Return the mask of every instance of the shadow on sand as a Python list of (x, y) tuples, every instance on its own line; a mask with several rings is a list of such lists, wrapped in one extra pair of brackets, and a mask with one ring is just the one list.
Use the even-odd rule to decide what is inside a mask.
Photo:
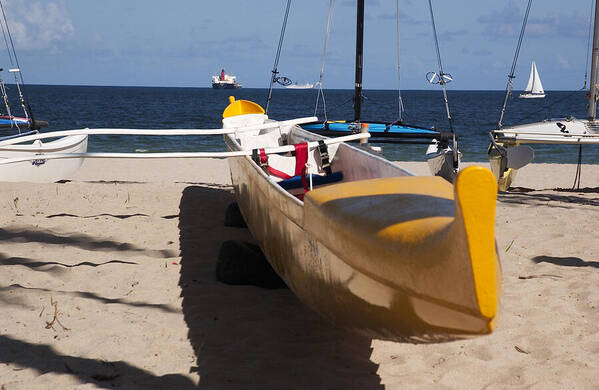
[(92, 236), (80, 233), (59, 234), (48, 230), (39, 229), (35, 231), (31, 231), (22, 229), (6, 229), (0, 228), (0, 242), (4, 241), (16, 243), (38, 242), (50, 245), (67, 245), (91, 251), (97, 250), (108, 251), (128, 251), (140, 253), (149, 257), (164, 258), (176, 257), (178, 255), (170, 250), (150, 250), (127, 243), (123, 243), (110, 240), (99, 240)]
[[(5, 371), (19, 371), (25, 368), (33, 369), (41, 375), (49, 373), (62, 374), (74, 377), (83, 383), (94, 384), (98, 388), (114, 388), (131, 390), (154, 389), (194, 389), (198, 386), (185, 375), (177, 374), (158, 375), (123, 361), (109, 361), (65, 355), (58, 352), (52, 345), (31, 343), (0, 333), (0, 364), (6, 365)], [(22, 242), (27, 239), (50, 244), (69, 245), (86, 248), (99, 248), (104, 250), (143, 251), (152, 255), (161, 255), (155, 251), (146, 251), (128, 244), (111, 241), (99, 241), (88, 235), (69, 236), (65, 237), (46, 231), (36, 231), (0, 229), (0, 244), (4, 241)], [(119, 298), (115, 299), (103, 297), (91, 292), (73, 291), (64, 291), (53, 289), (29, 287), (15, 283), (9, 286), (0, 286), (0, 304), (5, 308), (10, 305), (20, 305), (25, 307), (20, 297), (28, 291), (46, 292), (50, 294), (58, 293), (90, 299), (109, 304), (122, 304), (134, 307), (147, 307), (172, 313), (178, 310), (164, 304), (152, 304), (141, 301), (131, 301)], [(82, 262), (72, 265), (49, 261), (37, 261), (28, 258), (8, 257), (0, 252), (0, 266), (11, 265), (20, 265), (35, 270), (42, 267), (41, 272), (51, 272), (53, 268), (47, 267), (75, 267), (84, 266), (97, 267), (115, 263), (134, 265), (138, 263), (116, 260), (100, 263)], [(0, 377), (0, 387), (9, 389), (3, 385), (12, 378)], [(34, 384), (28, 383), (24, 388), (38, 388), (39, 382)], [(83, 242), (77, 242), (76, 237), (81, 238)], [(49, 382), (44, 388), (51, 386)]]
[(540, 205), (551, 207), (566, 208), (572, 208), (574, 204), (594, 206), (599, 206), (599, 198), (594, 198), (586, 196), (576, 195), (565, 195), (560, 193), (590, 194), (599, 193), (595, 188), (586, 188), (578, 190), (555, 188), (557, 189), (537, 190), (520, 187), (513, 187), (507, 192), (500, 192), (498, 195), (498, 200), (504, 203), (521, 204), (525, 204), (533, 206)]
[(222, 284), (215, 279), (215, 266), (221, 242), (228, 240), (252, 240), (247, 229), (224, 227), (224, 218), (227, 205), (235, 199), (229, 190), (196, 186), (190, 186), (184, 190), (180, 205), (181, 278), (184, 317), (189, 329), (189, 338), (196, 353), (201, 388), (222, 389), (308, 389), (384, 389), (376, 372), (379, 366), (370, 361), (371, 340), (331, 326), (303, 305), (288, 289), (268, 290), (252, 286), (232, 286)]
[[(177, 389), (183, 390), (197, 388), (188, 378), (182, 375), (172, 374), (161, 376), (156, 376), (150, 372), (121, 361), (107, 361), (64, 355), (57, 352), (52, 346), (41, 344), (33, 344), (12, 338), (8, 336), (0, 335), (0, 363), (12, 366), (14, 370), (19, 370), (21, 366), (36, 369), (41, 375), (49, 372), (74, 376), (84, 383), (93, 383), (99, 388), (116, 388), (136, 390), (147, 389)], [(6, 380), (10, 378), (0, 378), (0, 386)], [(38, 366), (31, 363), (37, 362)]]
[(561, 266), (572, 267), (588, 267), (599, 268), (599, 262), (593, 261), (586, 261), (578, 257), (564, 257), (542, 256), (536, 256), (531, 260), (536, 263), (540, 263), (542, 262), (549, 263)]

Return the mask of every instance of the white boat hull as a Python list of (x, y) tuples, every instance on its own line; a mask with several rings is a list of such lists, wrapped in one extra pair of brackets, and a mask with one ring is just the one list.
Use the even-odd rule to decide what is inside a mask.
[(493, 130), (492, 132), (500, 142), (505, 142), (513, 144), (530, 143), (565, 144), (595, 143), (599, 142), (597, 127), (599, 126), (593, 122), (571, 118), (563, 118), (561, 119), (555, 119), (534, 123), (509, 127), (505, 127), (499, 130)]
[(524, 93), (519, 95), (519, 98), (531, 99), (538, 98), (545, 98), (546, 95), (544, 94), (530, 94)]
[[(491, 132), (496, 143), (510, 151), (510, 149), (522, 144), (599, 144), (599, 123), (592, 121), (569, 118), (547, 120), (542, 122), (502, 128)], [(522, 163), (512, 166), (514, 162), (509, 162), (509, 155), (504, 155), (492, 146), (489, 153), (491, 169), (498, 181), (500, 191), (506, 191), (514, 180), (518, 169), (526, 165)], [(528, 160), (532, 161), (534, 154)]]
[(74, 135), (60, 138), (56, 140), (44, 143), (38, 140), (32, 143), (2, 146), (0, 146), (0, 159), (14, 158), (35, 155), (40, 157), (32, 161), (19, 162), (4, 165), (0, 165), (0, 181), (11, 182), (31, 182), (48, 183), (68, 179), (79, 169), (83, 162), (83, 158), (48, 160), (43, 158), (46, 155), (68, 153), (85, 153), (87, 150), (88, 139), (87, 135)]
[[(434, 176), (440, 176), (452, 183), (455, 179), (459, 169), (454, 167), (454, 160), (453, 149), (450, 147), (440, 149), (438, 143), (435, 142), (430, 144), (426, 152), (426, 157), (430, 172)], [(458, 168), (461, 160), (461, 154), (458, 150)]]
[(291, 89), (312, 89), (314, 88), (314, 84), (293, 84), (288, 86), (287, 86), (284, 88)]

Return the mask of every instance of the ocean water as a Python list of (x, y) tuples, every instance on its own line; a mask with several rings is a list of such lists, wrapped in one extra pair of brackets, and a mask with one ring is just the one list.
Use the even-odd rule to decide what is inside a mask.
[[(216, 90), (209, 88), (109, 87), (27, 85), (25, 91), (36, 119), (49, 121), (50, 126), (45, 131), (90, 128), (221, 128), (222, 112), (228, 103), (228, 96), (233, 95), (238, 99), (250, 99), (264, 106), (268, 89)], [(496, 127), (504, 91), (458, 91), (448, 90), (450, 108), (464, 161), (487, 161), (488, 132)], [(219, 151), (224, 150), (222, 136), (155, 137), (111, 136), (90, 136), (88, 151), (93, 152), (128, 152)], [(586, 92), (548, 91), (546, 99), (518, 99), (516, 93), (511, 97), (502, 123), (506, 126), (571, 115), (580, 118), (586, 117)], [(402, 91), (405, 110), (404, 121), (411, 124), (448, 130), (448, 123), (440, 89), (427, 91)], [(270, 118), (283, 120), (295, 117), (310, 116), (314, 114), (317, 90), (274, 89), (269, 111)], [(364, 90), (363, 120), (394, 121), (398, 118), (397, 92), (386, 90)], [(353, 119), (353, 90), (324, 90), (328, 120)], [(578, 146), (535, 145), (535, 162), (577, 163)], [(425, 145), (402, 145), (382, 144), (383, 153), (389, 160), (424, 161)], [(599, 164), (599, 154), (594, 146), (583, 147), (583, 163)], [(14, 102), (11, 107), (15, 115), (22, 115)], [(323, 109), (320, 103), (317, 116), (323, 117)], [(9, 86), (9, 94), (14, 94), (16, 90), (14, 86)]]

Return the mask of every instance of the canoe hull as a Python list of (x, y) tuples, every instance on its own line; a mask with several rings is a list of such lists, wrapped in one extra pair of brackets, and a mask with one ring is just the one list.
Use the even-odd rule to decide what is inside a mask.
[[(304, 204), (268, 179), (265, 173), (247, 157), (228, 159), (237, 201), (251, 232), (260, 245), (265, 255), (277, 273), (304, 303), (334, 323), (374, 338), (412, 342), (437, 342), (490, 333), (493, 327), (493, 320), (475, 311), (476, 303), (450, 304), (439, 297), (430, 296), (425, 290), (419, 290), (419, 285), (433, 286), (435, 278), (442, 278), (449, 264), (428, 259), (421, 263), (416, 259), (419, 248), (409, 254), (410, 260), (404, 263), (403, 258), (391, 265), (396, 273), (405, 273), (405, 278), (400, 277), (394, 282), (384, 278), (384, 267), (389, 265), (386, 257), (406, 256), (409, 251), (401, 253), (403, 245), (387, 245), (394, 253), (389, 254), (384, 247), (370, 252), (368, 247), (341, 228), (336, 231), (334, 225), (325, 226), (332, 214), (319, 215), (324, 208), (308, 194)], [(451, 250), (451, 229), (447, 227), (453, 219), (453, 199), (446, 199), (447, 217), (439, 226), (439, 239), (445, 239), (447, 249)], [(498, 259), (493, 246), (490, 263), (493, 269), (493, 290), (501, 284)], [(452, 186), (440, 178), (426, 178), (439, 181), (436, 185), (445, 186), (448, 198), (452, 197)], [(457, 288), (466, 296), (476, 295), (474, 285)], [(231, 138), (225, 137), (228, 148), (235, 151), (238, 147)], [(421, 273), (428, 273), (430, 280), (413, 282)], [(458, 275), (472, 273), (459, 267), (452, 271)], [(369, 268), (374, 263), (382, 264), (380, 270)], [(452, 295), (452, 287), (440, 286), (450, 291), (445, 295)], [(462, 284), (462, 277), (449, 281)], [(326, 239), (327, 232), (334, 235)], [(426, 256), (436, 254), (429, 251)], [(402, 175), (400, 169), (395, 174)]]

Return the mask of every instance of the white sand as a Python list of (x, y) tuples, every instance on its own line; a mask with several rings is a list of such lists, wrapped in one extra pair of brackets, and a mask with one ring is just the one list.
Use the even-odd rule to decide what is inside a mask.
[[(497, 212), (497, 243), (503, 267), (503, 290), (501, 316), (495, 332), (491, 336), (437, 345), (410, 345), (366, 339), (332, 327), (301, 304), (290, 291), (223, 285), (215, 280), (214, 265), (222, 240), (250, 239), (247, 230), (223, 227), (225, 207), (233, 200), (226, 162), (217, 160), (168, 160), (164, 161), (88, 160), (72, 182), (57, 184), (0, 183), (0, 389), (184, 389), (197, 387), (211, 389), (492, 389), (517, 388), (548, 389), (596, 389), (599, 376), (599, 166), (583, 166), (582, 186), (591, 188), (586, 192), (553, 191), (554, 187), (572, 187), (575, 165), (536, 164), (522, 169), (513, 186), (537, 190), (500, 193)], [(415, 173), (427, 174), (423, 163), (405, 163)], [(47, 327), (55, 314), (51, 301), (56, 303), (58, 321)]]

